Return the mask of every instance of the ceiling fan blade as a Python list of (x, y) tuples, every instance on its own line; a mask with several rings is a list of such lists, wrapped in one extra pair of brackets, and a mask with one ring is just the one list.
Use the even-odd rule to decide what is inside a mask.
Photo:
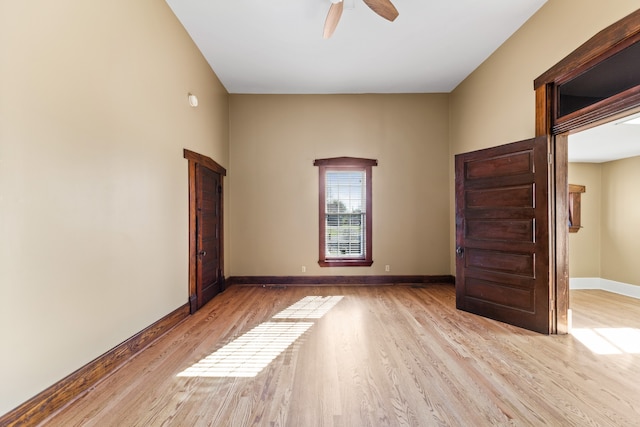
[(327, 16), (324, 27), (323, 36), (324, 39), (327, 39), (331, 37), (337, 26), (343, 11), (344, 4), (342, 0), (336, 3), (332, 3)]
[(369, 7), (376, 13), (380, 16), (390, 21), (394, 21), (397, 17), (400, 14), (390, 0), (363, 0), (365, 4)]

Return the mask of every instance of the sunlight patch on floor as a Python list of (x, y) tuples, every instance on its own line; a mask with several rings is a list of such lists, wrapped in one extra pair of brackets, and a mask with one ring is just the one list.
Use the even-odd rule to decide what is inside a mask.
[(190, 367), (177, 375), (183, 377), (254, 377), (293, 343), (312, 326), (313, 322), (264, 322), (235, 340)]
[[(344, 297), (341, 296), (307, 296), (275, 315), (271, 321), (262, 323), (233, 341), (178, 374), (177, 377), (254, 377), (258, 374), (308, 330), (314, 325), (314, 321), (301, 321), (305, 319), (320, 319)], [(284, 321), (282, 320), (302, 319), (297, 321)]]
[(307, 296), (274, 316), (273, 319), (320, 319), (344, 297), (341, 296), (330, 296), (326, 297), (316, 296)]
[(594, 353), (602, 355), (625, 354), (640, 354), (640, 329), (630, 328), (575, 328), (571, 330), (571, 334)]

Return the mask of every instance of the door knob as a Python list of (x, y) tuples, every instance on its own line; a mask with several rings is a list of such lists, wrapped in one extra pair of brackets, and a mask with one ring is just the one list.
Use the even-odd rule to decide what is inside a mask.
[(207, 252), (205, 251), (200, 251), (199, 254), (201, 256), (205, 256)]
[(464, 253), (464, 248), (460, 246), (459, 245), (456, 249), (456, 254), (460, 257), (462, 257)]

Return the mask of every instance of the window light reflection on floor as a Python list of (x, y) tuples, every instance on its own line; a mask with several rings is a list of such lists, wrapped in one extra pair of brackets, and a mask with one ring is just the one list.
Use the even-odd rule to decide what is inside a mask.
[(178, 375), (182, 377), (254, 377), (275, 358), (285, 350), (312, 326), (313, 322), (266, 322), (259, 325), (232, 342), (193, 365)]
[[(176, 376), (183, 377), (254, 377), (306, 332), (315, 323), (311, 321), (302, 321), (302, 319), (320, 319), (344, 297), (341, 296), (307, 296), (274, 316), (272, 321), (262, 323), (233, 341), (193, 365)], [(301, 319), (300, 321), (284, 321), (282, 320)]]
[(273, 319), (320, 319), (344, 297), (341, 296), (330, 296), (326, 297), (316, 296), (307, 296), (274, 316)]
[(596, 328), (595, 331), (619, 348), (625, 353), (634, 354), (640, 354), (640, 329), (628, 328)]
[(625, 354), (640, 354), (640, 329), (630, 328), (575, 328), (571, 330), (571, 334), (594, 353), (602, 355)]

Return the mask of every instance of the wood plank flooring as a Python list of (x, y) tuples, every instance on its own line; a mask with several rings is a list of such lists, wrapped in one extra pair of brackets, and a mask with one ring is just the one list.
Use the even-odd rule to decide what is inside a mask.
[[(573, 336), (544, 336), (456, 310), (454, 286), (440, 284), (419, 286), (262, 288), (233, 286), (68, 407), (45, 422), (51, 426), (391, 426), (640, 426), (640, 353), (595, 354)], [(614, 328), (623, 324), (640, 331), (640, 301), (599, 291), (572, 291), (573, 328)], [(247, 342), (262, 346), (252, 360), (269, 352), (268, 342), (278, 343), (284, 333), (267, 332), (250, 339), (245, 334), (257, 327), (296, 328), (306, 322), (308, 329), (255, 376), (216, 377), (227, 365), (249, 359)], [(283, 311), (307, 296), (340, 296), (344, 297), (319, 318), (301, 318), (318, 312), (310, 309)], [(192, 367), (201, 370), (202, 376), (177, 376)], [(227, 357), (214, 368), (212, 364), (225, 350)], [(208, 365), (200, 362), (208, 356)]]

